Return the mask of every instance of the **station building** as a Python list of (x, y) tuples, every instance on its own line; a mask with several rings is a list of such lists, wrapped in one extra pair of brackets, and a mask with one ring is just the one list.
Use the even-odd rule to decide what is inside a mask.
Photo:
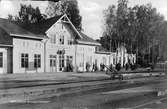
[(83, 72), (86, 71), (86, 64), (89, 63), (90, 67), (90, 71), (91, 71), (93, 64), (97, 64), (98, 67), (100, 67), (100, 64), (104, 64), (108, 66), (111, 64), (115, 65), (116, 63), (121, 62), (122, 65), (126, 63), (129, 59), (135, 63), (136, 59), (135, 54), (128, 54), (125, 47), (118, 48), (118, 53), (108, 52), (104, 52), (96, 49), (102, 45), (82, 32), (78, 31), (71, 22), (66, 14), (62, 16), (54, 17), (42, 22), (37, 23), (29, 25), (23, 28), (23, 27), (17, 24), (6, 19), (0, 19), (0, 74), (17, 73), (32, 73), (39, 72), (37, 73), (48, 72), (62, 72), (69, 63), (75, 68), (79, 71)]

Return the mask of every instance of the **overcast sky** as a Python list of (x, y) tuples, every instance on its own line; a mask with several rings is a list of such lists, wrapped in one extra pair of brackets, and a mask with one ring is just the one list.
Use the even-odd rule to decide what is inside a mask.
[[(80, 11), (80, 13), (83, 18), (82, 22), (84, 31), (86, 34), (94, 38), (95, 39), (99, 38), (101, 36), (103, 29), (102, 31), (103, 19), (103, 15), (102, 13), (104, 9), (105, 9), (110, 5), (114, 4), (115, 5), (117, 4), (117, 0), (78, 0)], [(20, 4), (21, 3), (25, 3), (25, 1), (23, 2), (23, 0), (1, 0), (0, 5), (0, 17), (5, 18), (6, 18), (8, 14), (15, 14), (18, 12)], [(153, 7), (156, 7), (159, 12), (165, 16), (165, 19), (167, 19), (167, 0), (129, 0), (129, 5), (132, 6), (136, 4), (141, 4), (152, 3)], [(26, 1), (26, 5), (27, 4), (31, 3), (34, 7), (39, 6), (39, 7), (43, 13), (44, 13), (47, 6), (47, 3), (43, 1), (42, 2), (36, 1), (30, 2), (32, 1)]]

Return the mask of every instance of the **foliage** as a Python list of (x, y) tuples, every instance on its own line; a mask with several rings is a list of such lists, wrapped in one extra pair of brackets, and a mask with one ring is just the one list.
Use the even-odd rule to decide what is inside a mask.
[(45, 19), (45, 15), (42, 15), (39, 9), (39, 7), (34, 8), (30, 5), (26, 6), (28, 5), (25, 5), (21, 4), (20, 10), (17, 17), (17, 14), (16, 16), (8, 15), (8, 19), (14, 21), (20, 22), (24, 24), (25, 25), (32, 23), (40, 22), (41, 21)]
[[(152, 50), (153, 52), (156, 47), (154, 46), (158, 46), (158, 42), (160, 34), (162, 34), (162, 26), (165, 21), (164, 22), (164, 17), (157, 12), (156, 8), (153, 8), (151, 4), (141, 5), (137, 5), (132, 7), (128, 7), (128, 1), (126, 0), (118, 0), (118, 4), (117, 8), (113, 5), (108, 7), (108, 9), (104, 10), (104, 24), (105, 28), (103, 34), (103, 35), (100, 40), (101, 43), (103, 47), (109, 50), (114, 51), (116, 50), (116, 48), (123, 44), (125, 45), (129, 53), (137, 53), (137, 56), (141, 56), (142, 59), (144, 59), (144, 55), (148, 54), (149, 58), (146, 60), (150, 60), (158, 57), (156, 53), (156, 56), (155, 53), (151, 52)], [(151, 55), (154, 54), (154, 56)]]
[(53, 2), (49, 2), (48, 8), (47, 8), (46, 12), (49, 17), (53, 17), (59, 15), (67, 14), (67, 15), (71, 21), (78, 30), (81, 30), (82, 28), (82, 23), (81, 25), (82, 18), (80, 14), (77, 0), (63, 0), (63, 1), (55, 3)]

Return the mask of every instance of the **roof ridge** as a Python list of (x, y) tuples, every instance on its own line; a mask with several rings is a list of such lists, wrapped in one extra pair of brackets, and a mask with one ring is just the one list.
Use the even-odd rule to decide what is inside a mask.
[(56, 16), (48, 18), (44, 20), (38, 21), (40, 22), (33, 23), (31, 24), (36, 24), (46, 22), (50, 20), (57, 19), (55, 20), (59, 20), (63, 15), (59, 15), (61, 16)]

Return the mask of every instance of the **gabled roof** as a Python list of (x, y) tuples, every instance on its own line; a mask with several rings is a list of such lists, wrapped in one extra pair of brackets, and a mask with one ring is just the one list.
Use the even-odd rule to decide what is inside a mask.
[(40, 35), (46, 35), (45, 32), (54, 24), (63, 16), (55, 16), (57, 17), (53, 17), (43, 21), (40, 21), (40, 22), (28, 25), (26, 27), (22, 27), (32, 32), (33, 33)]
[(46, 35), (47, 30), (51, 27), (60, 19), (64, 17), (66, 17), (69, 22), (68, 24), (64, 23), (65, 25), (69, 27), (69, 28), (74, 30), (74, 33), (78, 34), (77, 35), (77, 37), (76, 37), (79, 43), (93, 45), (91, 44), (96, 45), (100, 45), (98, 42), (88, 36), (83, 33), (78, 31), (71, 22), (67, 16), (68, 15), (63, 15), (59, 16), (53, 17), (43, 21), (33, 24), (32, 24), (28, 26), (26, 26), (26, 29), (36, 34), (39, 34)]
[(101, 45), (101, 44), (93, 39), (82, 32), (78, 32), (81, 34), (82, 38), (78, 39), (78, 42), (82, 44), (86, 44), (97, 45)]
[[(79, 36), (75, 31), (73, 32), (72, 33), (73, 37), (75, 37), (75, 38), (79, 44), (83, 44), (94, 45), (99, 45), (99, 43), (90, 37), (83, 33), (84, 32), (78, 31), (78, 33), (79, 33), (81, 37), (79, 37)], [(64, 23), (64, 26), (66, 26), (68, 30), (69, 28), (70, 30), (74, 28), (71, 26), (70, 27), (70, 23)]]
[(42, 38), (45, 36), (37, 35), (36, 35), (30, 32), (25, 29), (24, 29), (18, 25), (6, 19), (4, 19), (0, 18), (0, 28), (1, 28), (5, 31), (10, 35), (12, 36), (16, 36), (23, 37), (21, 36), (26, 37), (38, 38)]
[(12, 46), (12, 38), (6, 31), (1, 28), (0, 29), (0, 47), (1, 45), (6, 46), (7, 45), (8, 46)]
[(0, 18), (0, 27), (4, 29), (9, 35), (16, 35), (21, 37), (28, 36), (26, 37), (30, 36), (35, 38), (36, 37), (43, 38), (47, 37), (46, 34), (46, 33), (51, 26), (52, 26), (60, 19), (64, 17), (68, 19), (67, 20), (70, 22), (67, 24), (71, 25), (70, 28), (70, 29), (74, 30), (74, 34), (75, 33), (77, 37), (74, 38), (77, 38), (77, 42), (80, 44), (96, 45), (100, 45), (100, 43), (99, 43), (85, 34), (77, 30), (71, 22), (69, 18), (68, 18), (66, 14), (64, 15), (53, 17), (48, 19), (37, 23), (31, 24), (24, 26), (22, 26), (24, 25), (19, 23), (8, 21), (10, 20)]

